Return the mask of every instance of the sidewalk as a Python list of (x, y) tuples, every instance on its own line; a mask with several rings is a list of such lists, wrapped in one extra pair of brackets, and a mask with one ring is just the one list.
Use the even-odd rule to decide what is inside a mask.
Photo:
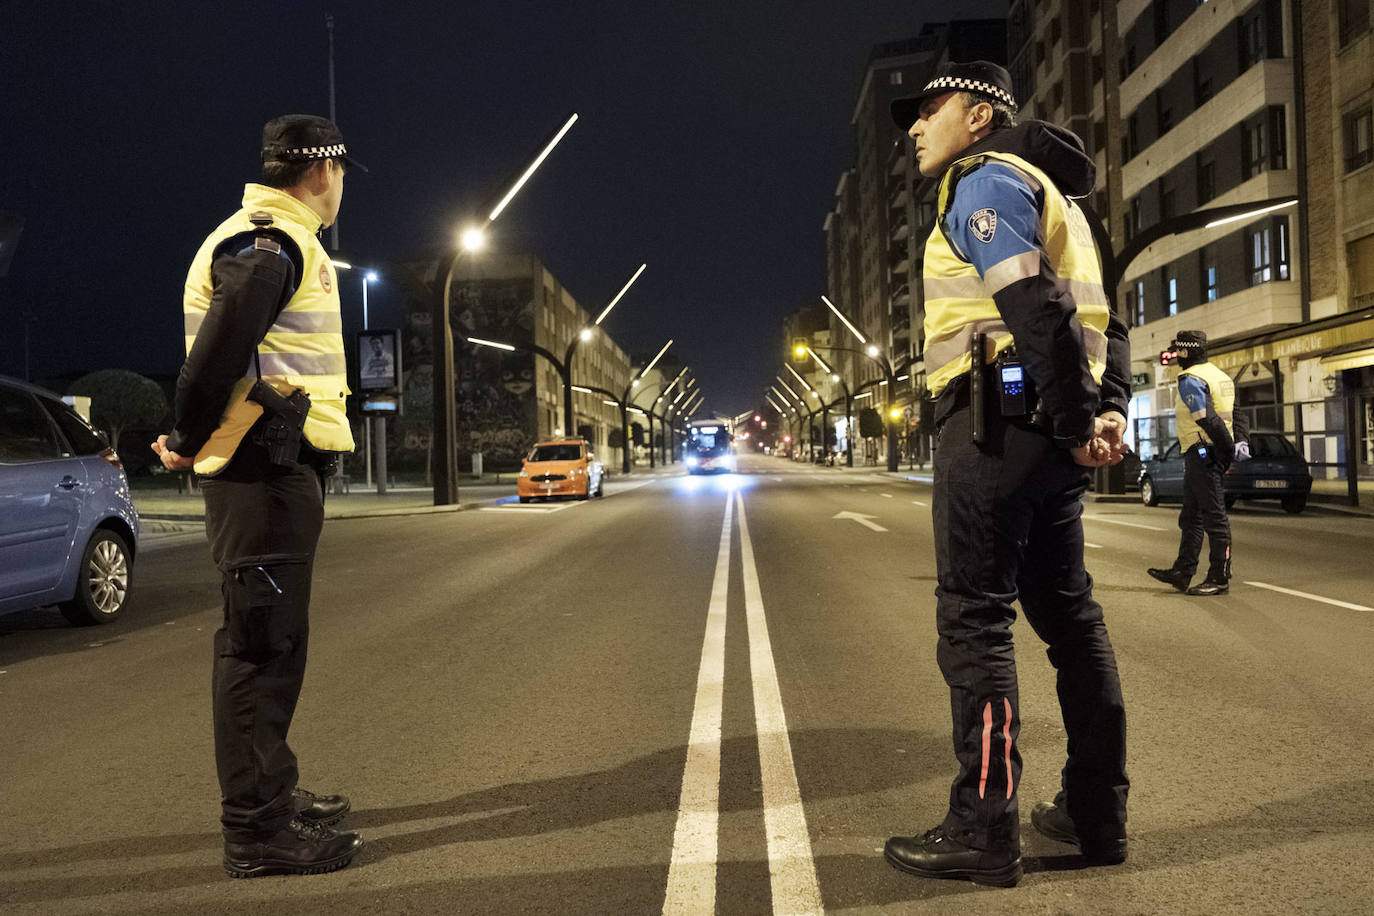
[[(458, 505), (434, 506), (432, 487), (409, 484), (389, 485), (385, 494), (377, 493), (374, 485), (370, 488), (360, 481), (350, 482), (347, 493), (329, 492), (325, 499), (325, 519), (336, 519), (446, 513), (492, 505), (516, 495), (516, 471), (474, 476), (461, 474), (458, 481)], [(140, 488), (135, 482), (131, 486), (133, 499), (144, 533), (159, 533), (185, 530), (187, 522), (201, 523), (204, 519), (203, 498), (199, 490), (188, 493), (166, 488)], [(667, 476), (682, 473), (681, 464), (652, 470), (646, 466), (636, 469), (627, 477), (617, 471), (605, 478), (611, 486), (622, 480)]]

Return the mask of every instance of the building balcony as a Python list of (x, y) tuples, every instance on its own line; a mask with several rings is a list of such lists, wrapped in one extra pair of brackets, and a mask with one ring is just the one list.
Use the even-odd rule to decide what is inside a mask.
[[(1293, 84), (1293, 68), (1291, 59), (1268, 59), (1252, 67), (1122, 166), (1122, 191), (1125, 201), (1135, 197), (1149, 184), (1215, 140), (1218, 135), (1267, 106), (1283, 105), (1291, 107), (1294, 101)], [(1128, 116), (1132, 109), (1125, 108), (1123, 95), (1123, 114)]]

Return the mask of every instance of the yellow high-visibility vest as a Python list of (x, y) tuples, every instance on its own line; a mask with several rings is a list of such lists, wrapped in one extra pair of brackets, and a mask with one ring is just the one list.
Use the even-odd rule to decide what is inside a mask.
[[(272, 228), (283, 231), (296, 243), (303, 257), (303, 269), (295, 291), (257, 349), (262, 378), (284, 396), (301, 387), (312, 399), (303, 433), (306, 441), (320, 451), (349, 452), (355, 447), (346, 415), (346, 365), (337, 277), (328, 255), (316, 236), (322, 219), (302, 202), (280, 190), (250, 183), (245, 188), (241, 209), (216, 228), (204, 241), (193, 261), (186, 281), (183, 305), (186, 348), (188, 355), (212, 300), (211, 266), (216, 249), (230, 237), (257, 229), (251, 218), (262, 212), (272, 217)], [(194, 471), (211, 476), (225, 467), (248, 430), (262, 413), (262, 406), (245, 398), (257, 377), (257, 365), (251, 359), (242, 378), (236, 382), (218, 428), (195, 456)]]
[[(1204, 362), (1179, 371), (1179, 380), (1190, 374), (1206, 383), (1209, 389), (1214, 409), (1224, 422), (1228, 431), (1234, 435), (1233, 417), (1235, 396), (1235, 384), (1225, 371), (1209, 363)], [(1185, 451), (1199, 442), (1211, 445), (1211, 439), (1199, 425), (1181, 396), (1176, 389), (1175, 396), (1175, 408), (1176, 430), (1181, 449)]]
[(930, 393), (937, 396), (949, 382), (970, 370), (972, 363), (970, 352), (975, 333), (984, 333), (994, 344), (994, 352), (985, 354), (988, 360), (1014, 344), (1013, 336), (1001, 319), (992, 295), (1016, 280), (1040, 273), (1039, 252), (1031, 252), (1007, 269), (981, 278), (973, 265), (953, 249), (939, 224), (947, 217), (953, 183), (972, 168), (988, 161), (1001, 162), (1021, 174), (1033, 190), (1044, 191), (1039, 230), (1051, 265), (1074, 297), (1091, 375), (1099, 383), (1105, 371), (1107, 347), (1106, 331), (1110, 312), (1099, 259), (1090, 228), (1083, 211), (1062, 194), (1044, 172), (1018, 156), (999, 152), (986, 152), (955, 161), (945, 173), (938, 192), (938, 218), (925, 246), (923, 278), (925, 310), (923, 355)]

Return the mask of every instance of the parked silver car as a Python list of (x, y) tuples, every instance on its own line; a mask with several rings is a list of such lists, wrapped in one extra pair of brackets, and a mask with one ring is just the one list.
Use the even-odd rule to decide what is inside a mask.
[(116, 452), (79, 414), (50, 391), (0, 375), (0, 613), (55, 604), (73, 625), (108, 623), (118, 618), (129, 604), (139, 524), (124, 470)]

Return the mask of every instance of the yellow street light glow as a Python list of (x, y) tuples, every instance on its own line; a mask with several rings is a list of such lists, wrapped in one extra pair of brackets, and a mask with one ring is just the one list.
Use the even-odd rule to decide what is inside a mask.
[(906, 381), (911, 377), (908, 375), (900, 375), (902, 376), (897, 376), (896, 381)]
[(888, 384), (887, 380), (883, 380), (879, 382), (878, 383), (879, 386), (885, 386)]
[(1209, 229), (1240, 221), (1247, 220), (1260, 215), (1293, 206), (1298, 202), (1296, 198), (1293, 200), (1250, 211), (1230, 217), (1209, 222), (1202, 228)]
[(581, 393), (590, 394), (594, 393), (592, 389), (582, 386), (570, 385), (571, 390)]
[(590, 340), (592, 336), (592, 331), (588, 328), (583, 328), (579, 333), (579, 337), (583, 342)]
[(877, 346), (873, 345), (869, 345), (866, 349), (867, 355), (874, 358), (878, 357), (880, 351)]
[(839, 374), (831, 374), (832, 381), (837, 383), (841, 381), (841, 378)]
[(330, 262), (335, 268), (347, 270), (352, 269), (353, 265), (351, 263), (341, 260), (331, 259)]
[(776, 386), (770, 386), (770, 388), (782, 401), (790, 407), (792, 402), (782, 392), (778, 390)]
[(603, 399), (603, 404), (611, 406), (619, 407), (620, 405), (618, 402), (610, 400)]
[(516, 348), (509, 344), (473, 337), (466, 337), (468, 343), (514, 352)]
[(838, 309), (824, 294), (820, 298), (854, 335), (858, 339), (861, 344), (866, 344), (867, 340), (864, 336)]
[(533, 174), (558, 143), (578, 119), (578, 115), (574, 112), (563, 126), (492, 211), (488, 217), (488, 222), (494, 221)]
[(628, 412), (636, 413), (640, 415), (646, 415), (646, 413), (643, 409), (636, 407), (628, 407)]
[(639, 374), (635, 380), (635, 384), (647, 374), (647, 372), (651, 371), (659, 360), (669, 348), (673, 344), (674, 340), (670, 339), (650, 362)]
[(606, 316), (624, 295), (635, 281), (646, 268), (648, 264), (642, 264), (639, 268), (619, 292), (605, 308), (595, 320), (594, 324), (599, 325)]
[(678, 404), (684, 396), (688, 394), (690, 389), (686, 387), (683, 387), (673, 401), (674, 405)]
[(486, 242), (486, 235), (482, 228), (476, 227), (470, 227), (465, 229), (461, 232), (459, 242), (462, 249), (469, 252), (476, 252), (485, 248)]
[(899, 419), (903, 414), (903, 409), (899, 407), (894, 407), (890, 409), (890, 417), (893, 419)]
[(850, 400), (857, 400), (873, 396), (871, 391), (869, 392), (865, 392), (861, 394), (855, 396)]
[(794, 352), (795, 356), (800, 357), (805, 356), (808, 349), (805, 345), (799, 345), (795, 347)]

